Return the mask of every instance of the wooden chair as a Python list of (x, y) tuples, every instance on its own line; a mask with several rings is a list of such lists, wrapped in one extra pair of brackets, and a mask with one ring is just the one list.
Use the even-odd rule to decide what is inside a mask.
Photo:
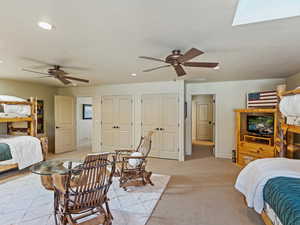
[[(149, 184), (153, 185), (151, 179), (152, 172), (146, 171), (147, 158), (149, 153), (151, 149), (151, 142), (152, 144), (151, 138), (153, 134), (153, 131), (150, 131), (145, 137), (141, 137), (141, 139), (137, 149), (135, 150), (116, 150), (117, 166), (117, 170), (115, 175), (120, 177), (119, 179), (120, 183), (120, 187), (124, 188), (125, 191), (127, 186), (137, 186)], [(131, 154), (136, 153), (138, 154)]]
[(67, 225), (67, 224), (74, 225), (92, 225), (96, 224), (111, 225), (113, 218), (109, 208), (107, 195), (109, 188), (112, 183), (112, 177), (115, 170), (115, 157), (113, 157), (113, 161), (109, 161), (107, 152), (106, 154), (88, 155), (83, 164), (76, 169), (70, 172), (66, 175), (53, 175), (54, 195), (54, 206), (55, 220), (56, 224)]

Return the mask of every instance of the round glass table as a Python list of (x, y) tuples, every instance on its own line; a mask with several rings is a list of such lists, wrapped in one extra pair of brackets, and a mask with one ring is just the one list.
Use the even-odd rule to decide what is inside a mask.
[(75, 174), (79, 172), (80, 171), (80, 167), (83, 163), (85, 161), (81, 160), (67, 159), (57, 159), (55, 160), (49, 160), (38, 163), (30, 167), (30, 171), (33, 173), (41, 176), (41, 182), (45, 189), (50, 190), (54, 190), (53, 184), (52, 177), (51, 175), (55, 174), (59, 174), (64, 175), (69, 173), (70, 172)]

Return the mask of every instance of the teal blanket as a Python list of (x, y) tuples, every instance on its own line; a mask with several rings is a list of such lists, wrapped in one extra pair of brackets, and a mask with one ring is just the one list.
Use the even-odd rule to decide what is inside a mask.
[(283, 225), (300, 225), (300, 179), (296, 178), (278, 177), (269, 180), (266, 184), (264, 188), (264, 199), (270, 206), (273, 209)]
[(0, 161), (3, 161), (12, 159), (12, 157), (10, 149), (8, 145), (4, 143), (0, 143)]

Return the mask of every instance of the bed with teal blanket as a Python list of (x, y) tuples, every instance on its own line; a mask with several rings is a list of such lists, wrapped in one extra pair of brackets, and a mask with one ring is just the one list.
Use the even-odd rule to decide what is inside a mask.
[(276, 214), (282, 224), (283, 225), (300, 225), (300, 178), (277, 177), (269, 180), (265, 185), (263, 193), (264, 197), (264, 201), (271, 207)]
[(0, 143), (0, 162), (2, 161), (11, 160), (12, 158), (11, 152), (8, 144), (2, 143)]

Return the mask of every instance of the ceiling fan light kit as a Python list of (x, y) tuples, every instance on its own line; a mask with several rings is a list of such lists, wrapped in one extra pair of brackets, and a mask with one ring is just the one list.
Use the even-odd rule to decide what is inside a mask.
[(141, 56), (138, 58), (144, 59), (161, 62), (167, 63), (169, 65), (165, 65), (145, 70), (142, 71), (144, 72), (148, 72), (156, 70), (167, 67), (173, 66), (174, 69), (177, 75), (177, 77), (180, 77), (186, 75), (186, 73), (183, 67), (183, 66), (188, 67), (192, 67), (213, 68), (217, 68), (219, 64), (220, 63), (210, 62), (190, 62), (190, 60), (200, 55), (204, 54), (204, 52), (195, 48), (191, 48), (191, 49), (186, 52), (186, 53), (182, 54), (180, 50), (173, 50), (171, 54), (166, 57), (165, 60), (155, 58), (146, 56)]

